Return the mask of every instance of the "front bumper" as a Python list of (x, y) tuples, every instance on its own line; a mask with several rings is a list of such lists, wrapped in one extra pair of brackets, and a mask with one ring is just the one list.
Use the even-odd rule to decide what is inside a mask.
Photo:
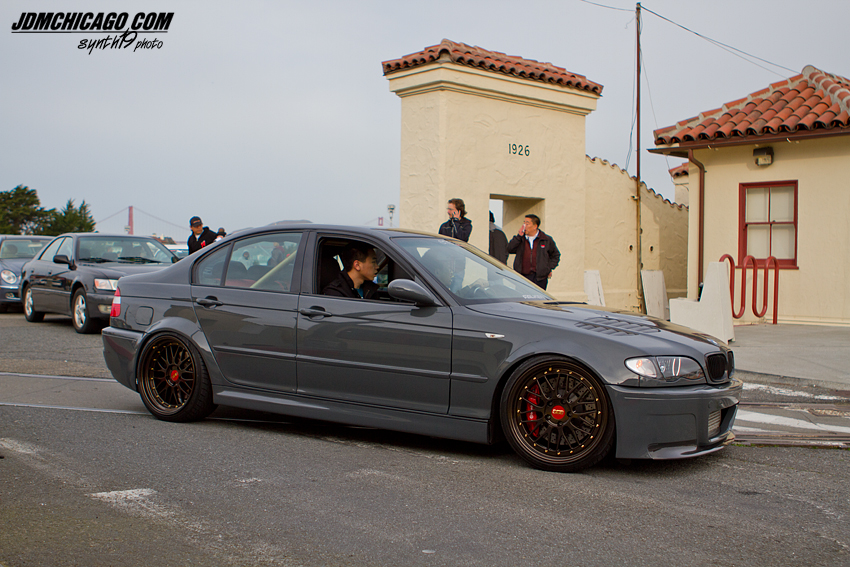
[(135, 371), (135, 355), (138, 343), (144, 335), (140, 332), (118, 329), (111, 327), (105, 327), (102, 332), (102, 339), (104, 347), (104, 358), (107, 366), (115, 380), (132, 390), (137, 391)]
[(114, 292), (109, 294), (95, 293), (87, 294), (87, 309), (89, 317), (97, 319), (109, 319), (110, 317), (111, 306), (114, 296)]
[(20, 299), (18, 287), (17, 285), (2, 285), (0, 288), (0, 303), (9, 304), (20, 304), (21, 300)]
[(615, 411), (617, 443), (616, 458), (630, 458), (669, 459), (699, 456), (719, 450), (733, 441), (732, 426), (744, 385), (740, 380), (735, 379), (720, 387), (706, 385), (676, 388), (633, 388), (618, 386), (607, 386)]

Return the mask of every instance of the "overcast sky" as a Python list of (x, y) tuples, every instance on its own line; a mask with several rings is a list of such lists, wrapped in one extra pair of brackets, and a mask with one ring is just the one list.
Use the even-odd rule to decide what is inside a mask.
[[(136, 224), (185, 239), (189, 217), (198, 214), (213, 228), (235, 229), (289, 219), (352, 224), (375, 224), (399, 198), (400, 99), (390, 91), (380, 64), (449, 39), (560, 66), (605, 86), (597, 110), (587, 118), (587, 154), (614, 162), (635, 175), (635, 155), (629, 155), (634, 100), (635, 1), (598, 0), (612, 10), (579, 0), (475, 1), (241, 2), (205, 1), (123, 2), (3, 0), (0, 15), (6, 29), (0, 43), (0, 191), (22, 184), (37, 190), (43, 206), (61, 208), (69, 198), (88, 203), (101, 231), (122, 230), (128, 205), (136, 207)], [(650, 0), (643, 3), (642, 177), (650, 187), (672, 200), (675, 191), (666, 170), (683, 162), (644, 151), (653, 146), (652, 131), (717, 107), (800, 72), (806, 64), (844, 76), (850, 75), (845, 38), (850, 6), (846, 0)], [(162, 49), (80, 50), (80, 40), (104, 38), (104, 34), (11, 34), (11, 27), (28, 11), (129, 12), (175, 12), (168, 34), (139, 34), (141, 38), (162, 40)], [(705, 36), (794, 71), (758, 62), (764, 69), (652, 14), (647, 9)], [(483, 222), (486, 213), (472, 210), (471, 218)]]

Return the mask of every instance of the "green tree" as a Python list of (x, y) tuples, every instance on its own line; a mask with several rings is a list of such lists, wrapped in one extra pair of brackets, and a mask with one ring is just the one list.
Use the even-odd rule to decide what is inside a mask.
[(57, 212), (54, 210), (48, 211), (48, 218), (43, 227), (43, 233), (50, 235), (58, 235), (67, 232), (90, 232), (94, 230), (96, 224), (84, 199), (78, 207), (74, 207), (74, 199), (69, 199), (66, 205), (61, 211)]
[(9, 191), (0, 192), (0, 234), (41, 234), (44, 224), (50, 217), (53, 210), (46, 210), (40, 206), (40, 202), (36, 190), (20, 185)]

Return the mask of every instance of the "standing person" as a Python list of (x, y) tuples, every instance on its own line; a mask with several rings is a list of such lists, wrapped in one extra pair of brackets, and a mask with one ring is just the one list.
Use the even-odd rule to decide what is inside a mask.
[(439, 228), (439, 234), (459, 239), (465, 242), (468, 242), (472, 229), (472, 223), (466, 216), (464, 201), (458, 198), (448, 200), (447, 209), (449, 220), (442, 224)]
[(509, 255), (507, 249), (508, 241), (506, 236), (499, 226), (495, 224), (495, 220), (492, 211), (489, 212), (489, 255), (501, 262), (505, 264)]
[(193, 233), (189, 238), (187, 242), (189, 255), (216, 241), (217, 234), (204, 225), (200, 217), (195, 216), (190, 219), (190, 227)]
[(528, 279), (545, 290), (554, 269), (559, 265), (560, 253), (553, 239), (539, 229), (541, 219), (535, 214), (527, 214), (517, 234), (512, 238), (507, 247), (508, 253), (516, 253), (513, 268)]
[(216, 241), (224, 239), (226, 236), (226, 232), (224, 228), (220, 227), (217, 232)]

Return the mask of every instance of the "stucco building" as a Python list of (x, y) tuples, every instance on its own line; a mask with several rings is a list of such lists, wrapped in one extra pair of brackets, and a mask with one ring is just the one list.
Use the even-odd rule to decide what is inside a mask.
[(684, 295), (687, 240), (687, 208), (674, 204), (642, 185), (638, 193), (634, 177), (606, 161), (587, 157), (585, 149), (585, 119), (601, 98), (602, 86), (554, 65), (445, 40), (438, 45), (382, 64), (392, 92), (401, 98), (401, 166), (399, 226), (434, 232), (446, 220), (445, 203), (456, 196), (464, 200), (474, 227), (470, 242), (484, 251), (488, 246), (488, 213), (490, 198), (503, 201), (503, 226), (509, 238), (518, 230), (525, 214), (534, 213), (542, 219), (541, 228), (555, 239), (562, 259), (549, 284), (549, 291), (561, 299), (585, 301), (584, 271), (599, 270), (607, 306), (640, 310), (638, 270), (663, 270), (669, 296)]
[[(737, 263), (733, 308), (740, 309), (741, 263), (746, 255), (752, 255), (761, 267), (772, 254), (779, 262), (778, 322), (850, 325), (850, 134), (850, 80), (807, 65), (801, 74), (714, 109), (655, 132), (656, 149), (650, 151), (689, 159), (687, 174), (690, 212), (688, 262), (688, 298), (695, 299), (707, 265), (729, 253)], [(752, 270), (748, 275), (745, 321), (759, 321), (752, 311)], [(773, 319), (773, 278), (771, 274), (766, 319)], [(756, 307), (763, 306), (761, 270)]]

